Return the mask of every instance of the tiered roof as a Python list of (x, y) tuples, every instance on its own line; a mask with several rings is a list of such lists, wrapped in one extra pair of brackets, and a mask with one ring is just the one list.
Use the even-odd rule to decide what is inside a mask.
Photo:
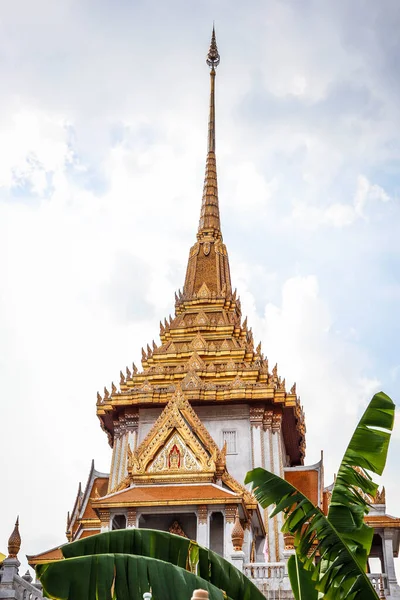
[(280, 414), (286, 447), (292, 465), (302, 464), (305, 452), (305, 427), (304, 414), (294, 385), (287, 391), (285, 380), (278, 375), (277, 364), (271, 369), (261, 350), (261, 343), (255, 349), (252, 330), (242, 318), (240, 299), (232, 289), (228, 253), (222, 237), (219, 208), (215, 149), (215, 68), (220, 61), (214, 31), (207, 61), (211, 69), (210, 112), (205, 180), (197, 240), (190, 250), (184, 288), (175, 295), (175, 316), (160, 322), (160, 342), (142, 349), (142, 369), (127, 367), (125, 373), (121, 371), (119, 389), (112, 383), (110, 392), (106, 387), (103, 395), (98, 394), (97, 414), (112, 446), (121, 418), (134, 414), (139, 407), (162, 406), (169, 402), (179, 384), (192, 405), (207, 404), (225, 404), (244, 402), (254, 404), (264, 403), (274, 408), (274, 414)]

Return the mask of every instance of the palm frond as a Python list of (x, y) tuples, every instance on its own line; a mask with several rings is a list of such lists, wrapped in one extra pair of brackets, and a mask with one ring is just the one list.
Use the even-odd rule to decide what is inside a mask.
[[(296, 552), (305, 569), (312, 571), (312, 576), (317, 579), (315, 588), (327, 598), (338, 600), (376, 600), (377, 596), (362, 566), (347, 546), (340, 534), (324, 515), (319, 508), (315, 507), (309, 499), (287, 481), (261, 468), (256, 468), (247, 474), (245, 483), (251, 483), (256, 497), (262, 507), (266, 508), (273, 504), (277, 505), (271, 516), (283, 511), (286, 516), (282, 531), (291, 533), (294, 537)], [(317, 553), (327, 566), (320, 580), (318, 570), (313, 561)]]
[(392, 400), (382, 391), (373, 396), (358, 424), (348, 446), (339, 469), (333, 489), (328, 515), (328, 519), (341, 534), (351, 550), (356, 555), (359, 562), (365, 567), (372, 543), (373, 529), (367, 526), (364, 521), (364, 517), (369, 511), (369, 499), (375, 496), (378, 486), (372, 479), (369, 472), (381, 475), (385, 466), (390, 438), (390, 433), (393, 428), (395, 413), (395, 406)]
[[(145, 556), (165, 561), (185, 569), (197, 562), (196, 574), (224, 591), (234, 600), (265, 600), (264, 596), (257, 588), (254, 583), (229, 562), (214, 552), (186, 538), (165, 532), (156, 530), (133, 528), (102, 533), (65, 545), (61, 548), (65, 558), (102, 554), (114, 554), (118, 553)], [(193, 559), (198, 554), (198, 561)]]
[(124, 554), (96, 554), (94, 555), (67, 559), (36, 566), (37, 574), (43, 587), (43, 592), (47, 597), (63, 600), (115, 600), (143, 600), (143, 594), (151, 590), (153, 598), (165, 600), (188, 600), (195, 589), (206, 589), (211, 600), (227, 600), (223, 592), (215, 586), (196, 575), (184, 569), (158, 559)]

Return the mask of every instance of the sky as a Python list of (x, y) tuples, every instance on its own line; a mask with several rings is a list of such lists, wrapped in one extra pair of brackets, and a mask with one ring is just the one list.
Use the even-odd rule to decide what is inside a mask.
[[(200, 210), (206, 151), (209, 76), (205, 60), (214, 19), (221, 60), (216, 80), (217, 156), (222, 230), (229, 251), (232, 280), (241, 298), (243, 312), (271, 365), (276, 364), (289, 386), (295, 381), (307, 417), (307, 464), (317, 463), (323, 448), (326, 484), (330, 483), (361, 414), (374, 392), (383, 390), (399, 403), (400, 361), (400, 201), (400, 116), (398, 105), (400, 86), (400, 4), (395, 0), (326, 0), (199, 1), (123, 0), (15, 0), (0, 7), (0, 380), (1, 499), (0, 548), (4, 551), (18, 513), (23, 544), (20, 559), (65, 542), (66, 512), (72, 509), (79, 482), (86, 483), (92, 457), (98, 470), (108, 472), (112, 453), (96, 416), (96, 392), (110, 386), (133, 360), (140, 366), (141, 347), (158, 339), (159, 321), (174, 311), (174, 291), (183, 286), (188, 251), (194, 241)], [(387, 512), (400, 516), (400, 421), (398, 417), (382, 482), (387, 489)]]

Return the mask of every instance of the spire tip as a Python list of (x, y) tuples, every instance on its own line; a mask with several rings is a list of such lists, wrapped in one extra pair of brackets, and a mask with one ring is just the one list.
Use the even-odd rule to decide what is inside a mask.
[(213, 72), (218, 65), (219, 65), (220, 61), (220, 57), (216, 41), (215, 27), (213, 22), (213, 26), (210, 46), (206, 61), (207, 64)]

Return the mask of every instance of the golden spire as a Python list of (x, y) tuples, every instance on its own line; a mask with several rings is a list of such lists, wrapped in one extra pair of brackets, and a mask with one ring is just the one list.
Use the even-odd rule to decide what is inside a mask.
[(8, 551), (9, 555), (8, 558), (16, 558), (21, 546), (21, 539), (19, 531), (19, 516), (17, 518), (14, 529), (8, 541)]
[(219, 65), (220, 57), (217, 46), (214, 25), (213, 27), (211, 41), (209, 50), (206, 61), (210, 69), (210, 101), (208, 131), (208, 141), (206, 167), (201, 212), (198, 233), (199, 240), (202, 234), (211, 234), (214, 238), (218, 239), (222, 238), (220, 224), (216, 165), (215, 146), (215, 79), (216, 73), (215, 69)]
[(196, 242), (190, 251), (188, 264), (183, 292), (183, 297), (185, 301), (198, 298), (231, 298), (232, 294), (229, 263), (227, 250), (222, 240), (219, 209), (215, 149), (215, 70), (220, 61), (216, 40), (214, 26), (213, 28), (211, 42), (206, 61), (210, 69), (210, 109), (208, 129), (208, 144), (205, 177), (200, 218)]

